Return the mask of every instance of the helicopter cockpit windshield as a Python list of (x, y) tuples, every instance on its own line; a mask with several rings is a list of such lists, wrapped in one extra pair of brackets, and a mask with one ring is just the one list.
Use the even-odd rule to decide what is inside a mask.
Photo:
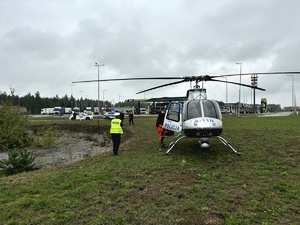
[(219, 113), (218, 109), (219, 109), (217, 105), (218, 103), (214, 101), (210, 100), (195, 100), (187, 102), (184, 108), (184, 120), (188, 120), (193, 118), (206, 117), (221, 119), (221, 113)]
[(202, 112), (201, 108), (202, 108), (200, 103), (202, 102), (198, 100), (195, 100), (187, 102), (186, 107), (184, 107), (185, 111), (184, 116), (184, 120), (188, 120), (193, 118), (202, 117)]
[(213, 118), (217, 118), (216, 110), (212, 102), (208, 100), (203, 100), (202, 102), (203, 104), (204, 116), (207, 117)]

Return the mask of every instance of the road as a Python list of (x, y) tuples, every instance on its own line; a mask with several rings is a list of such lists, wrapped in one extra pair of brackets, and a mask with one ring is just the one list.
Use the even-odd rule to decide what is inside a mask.
[(278, 116), (288, 116), (292, 114), (292, 112), (278, 112), (280, 113), (275, 113), (267, 114), (269, 113), (260, 114), (261, 117), (265, 117)]

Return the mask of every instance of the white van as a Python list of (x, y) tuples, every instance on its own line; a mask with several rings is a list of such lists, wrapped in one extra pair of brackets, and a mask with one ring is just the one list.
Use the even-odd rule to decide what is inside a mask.
[(140, 114), (147, 114), (147, 112), (146, 108), (140, 108)]

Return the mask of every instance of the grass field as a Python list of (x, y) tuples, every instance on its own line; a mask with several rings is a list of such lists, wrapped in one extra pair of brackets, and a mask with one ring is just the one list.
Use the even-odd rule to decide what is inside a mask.
[[(197, 139), (186, 139), (179, 142), (168, 156), (158, 146), (158, 136), (155, 127), (156, 117), (135, 117), (135, 126), (124, 125), (125, 132), (118, 158), (114, 157), (111, 152), (70, 164), (7, 177), (0, 178), (0, 224), (104, 224), (112, 225), (123, 224), (157, 225), (180, 224), (225, 224), (229, 225), (248, 224), (274, 225), (281, 224), (299, 224), (300, 218), (300, 142), (300, 117), (295, 115), (286, 117), (248, 117), (224, 116), (223, 121), (224, 130), (222, 136), (232, 143), (233, 147), (243, 154), (238, 156), (216, 139), (211, 139), (211, 149), (200, 151)], [(92, 124), (108, 131), (109, 121), (95, 120), (93, 121), (74, 121), (72, 125), (85, 123)], [(47, 123), (54, 123), (54, 121), (32, 119), (32, 124)], [(59, 120), (59, 123), (70, 123), (70, 121)], [(170, 137), (166, 142), (171, 142)]]

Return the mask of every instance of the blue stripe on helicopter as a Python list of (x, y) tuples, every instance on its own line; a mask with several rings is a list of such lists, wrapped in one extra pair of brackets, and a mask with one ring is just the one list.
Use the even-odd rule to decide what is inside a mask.
[(165, 130), (166, 129), (173, 130), (174, 131), (178, 131), (178, 133), (180, 129), (179, 126), (174, 125), (166, 123), (164, 125)]

